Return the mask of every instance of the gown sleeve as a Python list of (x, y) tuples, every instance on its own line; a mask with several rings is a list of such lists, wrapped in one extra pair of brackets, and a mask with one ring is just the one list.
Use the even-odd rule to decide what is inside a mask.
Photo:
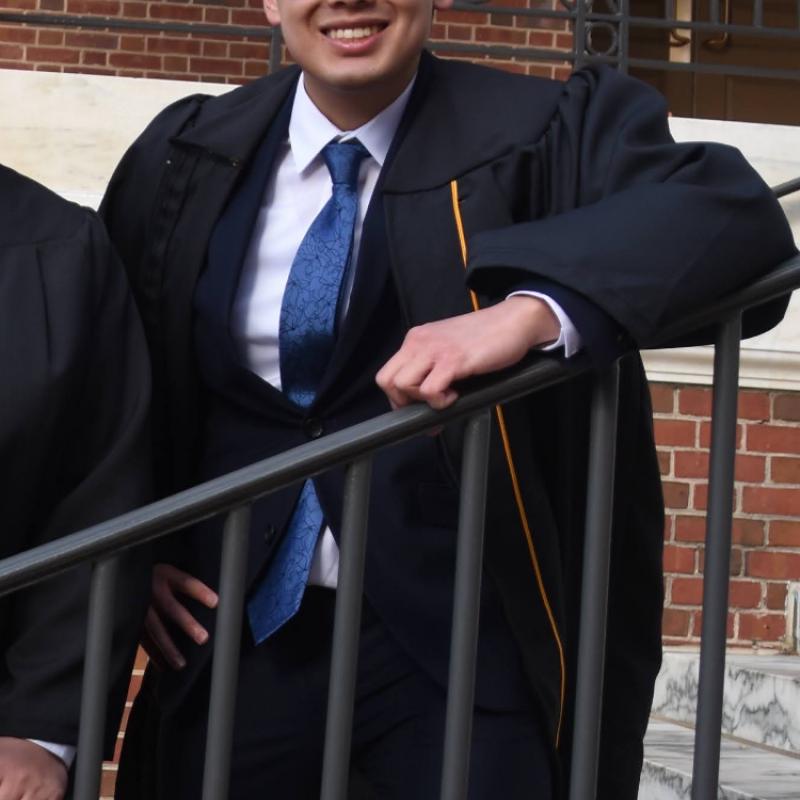
[[(0, 241), (0, 366), (4, 376), (0, 393), (0, 462), (3, 466), (0, 503), (4, 515), (2, 557), (51, 541), (140, 506), (151, 499), (147, 422), (150, 376), (144, 338), (123, 271), (95, 214), (49, 196), (36, 217), (25, 215), (36, 232), (47, 231), (39, 240), (22, 241), (15, 231), (0, 230), (4, 237), (17, 236), (17, 242)], [(3, 659), (0, 674), (0, 734), (76, 745), (91, 568), (87, 563), (8, 595), (0, 601)], [(111, 677), (106, 734), (106, 752), (112, 752), (149, 589), (149, 553), (146, 547), (122, 553), (115, 595)], [(19, 190), (14, 202), (26, 203)]]
[[(576, 72), (566, 84), (561, 101), (541, 144), (541, 158), (546, 160), (550, 214), (542, 218), (476, 234), (470, 241), (468, 275), (472, 288), (480, 291), (504, 281), (512, 285), (528, 279), (551, 281), (583, 296), (612, 318), (639, 348), (656, 343), (661, 328), (697, 308), (756, 279), (796, 252), (788, 222), (770, 190), (734, 147), (707, 143), (674, 143), (669, 132), (664, 98), (646, 85), (605, 68), (592, 67)], [(785, 309), (785, 299), (753, 310), (745, 319), (745, 335), (754, 335), (778, 323)]]

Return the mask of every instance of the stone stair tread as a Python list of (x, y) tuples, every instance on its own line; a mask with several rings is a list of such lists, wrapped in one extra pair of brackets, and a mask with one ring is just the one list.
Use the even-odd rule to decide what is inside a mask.
[[(788, 753), (800, 756), (800, 657), (795, 656), (729, 653), (726, 658), (726, 671), (724, 693), (722, 732), (753, 743), (778, 748)], [(698, 686), (699, 653), (685, 650), (666, 650), (656, 686), (652, 712), (660, 718), (688, 724), (694, 724)], [(800, 788), (795, 799), (800, 800)]]
[[(800, 757), (722, 737), (720, 753), (720, 798), (727, 800), (798, 800), (800, 796)], [(638, 800), (690, 800), (694, 736), (694, 730), (673, 722), (651, 718), (645, 741), (645, 760)]]

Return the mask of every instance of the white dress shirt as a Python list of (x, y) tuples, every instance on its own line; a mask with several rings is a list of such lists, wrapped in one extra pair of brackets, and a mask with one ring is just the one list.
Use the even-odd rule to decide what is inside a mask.
[[(365, 215), (381, 169), (409, 98), (413, 80), (396, 100), (367, 123), (352, 131), (342, 131), (326, 118), (308, 97), (302, 78), (298, 84), (291, 113), (287, 140), (280, 147), (272, 174), (267, 184), (243, 266), (232, 315), (232, 333), (244, 365), (275, 388), (281, 388), (278, 343), (281, 302), (293, 260), (303, 236), (331, 195), (332, 185), (330, 174), (321, 156), (322, 149), (333, 139), (344, 140), (357, 138), (370, 154), (361, 161), (358, 184), (359, 203), (351, 259), (356, 265)], [(337, 584), (339, 552), (330, 530), (326, 528), (318, 540), (310, 571), (309, 584), (335, 588)], [(567, 357), (580, 349), (580, 337), (561, 307), (550, 299), (534, 292), (523, 292), (544, 299), (558, 318), (562, 326), (560, 338), (545, 349), (564, 347)], [(351, 268), (344, 291), (342, 313), (346, 313), (354, 272)]]

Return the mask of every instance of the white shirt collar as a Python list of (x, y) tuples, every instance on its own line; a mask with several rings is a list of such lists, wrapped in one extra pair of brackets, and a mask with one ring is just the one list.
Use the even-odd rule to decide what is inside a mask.
[(414, 78), (393, 102), (365, 124), (352, 131), (342, 131), (323, 115), (308, 96), (302, 75), (295, 94), (289, 125), (289, 143), (297, 171), (302, 173), (320, 153), (324, 146), (334, 138), (350, 139), (357, 138), (370, 154), (373, 159), (382, 167), (410, 95), (414, 82)]

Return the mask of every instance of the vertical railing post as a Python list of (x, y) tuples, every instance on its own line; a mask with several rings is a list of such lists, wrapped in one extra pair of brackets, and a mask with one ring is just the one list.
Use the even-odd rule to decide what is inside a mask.
[(464, 439), (453, 613), (441, 793), (441, 800), (464, 800), (467, 796), (472, 725), (479, 616), (490, 432), (490, 411), (484, 411), (471, 418), (467, 424)]
[(220, 572), (219, 603), (215, 627), (213, 660), (203, 780), (202, 800), (225, 800), (228, 796), (241, 637), (246, 573), (250, 528), (250, 506), (243, 506), (228, 513), (224, 529)]
[(100, 790), (110, 661), (113, 633), (115, 591), (119, 566), (119, 557), (112, 557), (93, 564), (89, 603), (89, 610), (82, 690), (74, 797), (78, 800), (97, 800)]
[(733, 497), (734, 487), (741, 313), (737, 314), (720, 325), (715, 342), (713, 399), (708, 508), (703, 589), (703, 617), (692, 789), (692, 800), (716, 800), (718, 792), (719, 759), (724, 680)]
[(345, 478), (344, 503), (340, 541), (339, 575), (337, 588), (331, 666), (329, 684), (321, 795), (322, 800), (347, 800), (349, 768), (361, 617), (371, 473), (371, 457), (366, 457), (348, 466)]
[(592, 404), (585, 537), (584, 543), (575, 709), (569, 800), (593, 800), (596, 796), (605, 658), (606, 629), (617, 431), (619, 366), (615, 364), (596, 377)]

